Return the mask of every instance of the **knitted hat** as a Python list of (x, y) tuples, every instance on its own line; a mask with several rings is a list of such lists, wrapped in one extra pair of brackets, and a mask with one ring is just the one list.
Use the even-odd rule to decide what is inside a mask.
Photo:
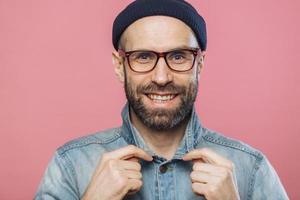
[(168, 16), (176, 18), (182, 21), (190, 27), (194, 32), (196, 36), (198, 42), (202, 51), (206, 50), (207, 42), (206, 29), (206, 25), (204, 19), (198, 13), (194, 7), (187, 2), (183, 0), (136, 0), (128, 5), (116, 18), (113, 24), (112, 38), (114, 47), (117, 51), (120, 38), (123, 33), (126, 29), (130, 25), (137, 20), (149, 16), (158, 16), (156, 15)]

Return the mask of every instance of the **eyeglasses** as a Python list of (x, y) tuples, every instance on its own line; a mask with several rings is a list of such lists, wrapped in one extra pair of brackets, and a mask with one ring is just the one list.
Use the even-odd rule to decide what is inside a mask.
[(178, 49), (166, 52), (158, 52), (146, 50), (142, 50), (130, 51), (126, 52), (120, 48), (118, 51), (121, 56), (126, 57), (128, 64), (132, 71), (136, 72), (143, 73), (149, 72), (153, 70), (157, 64), (160, 57), (163, 57), (168, 67), (172, 70), (176, 72), (184, 72), (188, 71), (192, 69), (194, 65), (196, 56), (202, 51), (198, 48), (193, 49)]

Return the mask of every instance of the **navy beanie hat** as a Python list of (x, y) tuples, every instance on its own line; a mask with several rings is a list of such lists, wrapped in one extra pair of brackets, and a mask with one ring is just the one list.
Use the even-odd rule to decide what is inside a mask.
[(119, 41), (121, 36), (128, 26), (129, 26), (138, 19), (149, 16), (158, 16), (156, 15), (168, 16), (176, 18), (182, 21), (186, 24), (192, 29), (196, 36), (198, 42), (202, 51), (206, 51), (207, 42), (206, 29), (206, 25), (204, 19), (198, 13), (194, 7), (187, 2), (183, 0), (136, 0), (128, 5), (116, 18), (113, 24), (112, 38), (114, 49), (118, 50)]

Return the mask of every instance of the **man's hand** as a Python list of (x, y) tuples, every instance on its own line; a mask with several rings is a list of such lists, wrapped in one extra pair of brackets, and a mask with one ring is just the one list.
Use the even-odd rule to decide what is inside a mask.
[(206, 148), (194, 150), (186, 154), (183, 158), (183, 160), (188, 161), (194, 161), (193, 170), (190, 175), (192, 183), (192, 189), (196, 194), (200, 195), (204, 195), (207, 200), (239, 200), (239, 197), (236, 180), (234, 173), (234, 166), (232, 162), (212, 151)]
[(83, 200), (121, 200), (126, 194), (131, 193), (135, 193), (140, 189), (142, 185), (142, 181), (141, 166), (138, 161), (138, 159), (142, 159), (147, 161), (151, 161), (152, 157), (148, 155), (144, 150), (132, 145), (130, 145), (114, 151), (103, 154), (101, 159), (95, 171), (91, 181), (82, 199)]

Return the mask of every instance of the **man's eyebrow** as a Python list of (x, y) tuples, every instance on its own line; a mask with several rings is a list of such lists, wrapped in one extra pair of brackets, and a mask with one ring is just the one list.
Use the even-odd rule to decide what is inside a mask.
[(171, 51), (181, 49), (199, 49), (199, 47), (198, 46), (194, 47), (196, 46), (181, 45), (183, 46), (176, 46), (178, 47), (168, 49), (168, 51)]
[[(172, 47), (174, 48), (169, 48), (163, 51), (166, 52), (182, 49), (198, 49), (201, 47), (196, 46), (180, 45), (181, 46)], [(131, 51), (156, 51), (155, 49), (145, 48), (136, 48), (138, 49), (128, 50)]]

